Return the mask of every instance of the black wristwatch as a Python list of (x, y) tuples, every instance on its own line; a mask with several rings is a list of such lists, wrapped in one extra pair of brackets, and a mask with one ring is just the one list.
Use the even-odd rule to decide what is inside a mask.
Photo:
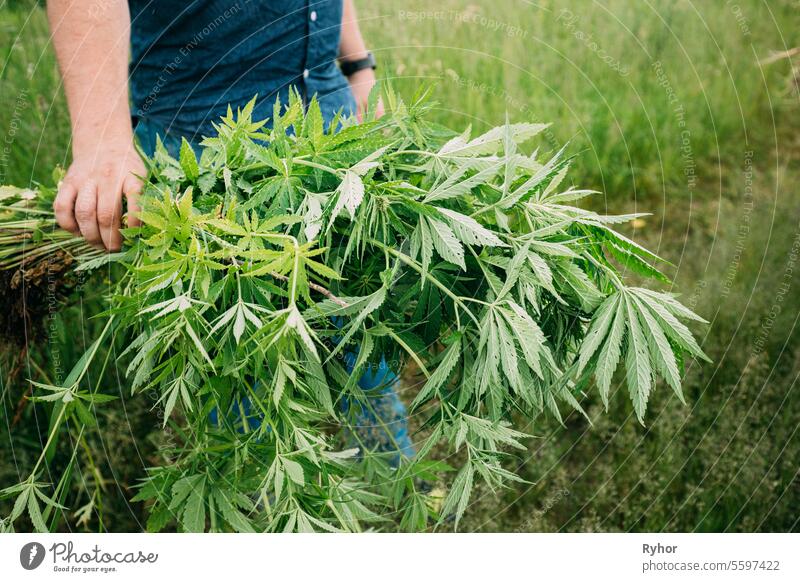
[(376, 69), (377, 67), (376, 61), (374, 55), (370, 52), (368, 52), (366, 57), (361, 59), (349, 61), (340, 61), (340, 70), (344, 76), (348, 77), (361, 70), (369, 68)]

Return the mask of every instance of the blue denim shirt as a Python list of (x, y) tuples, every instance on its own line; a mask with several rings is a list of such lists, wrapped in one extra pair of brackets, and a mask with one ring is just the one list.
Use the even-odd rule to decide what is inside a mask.
[(286, 103), (290, 86), (295, 86), (306, 100), (317, 94), (326, 122), (341, 108), (348, 114), (354, 113), (355, 105), (347, 82), (337, 67), (343, 0), (129, 0), (131, 19), (131, 46), (130, 83), (133, 118), (193, 141), (215, 134), (212, 123), (225, 114), (228, 104), (241, 107), (257, 93), (259, 97), (254, 115), (255, 120), (270, 117), (277, 96)]

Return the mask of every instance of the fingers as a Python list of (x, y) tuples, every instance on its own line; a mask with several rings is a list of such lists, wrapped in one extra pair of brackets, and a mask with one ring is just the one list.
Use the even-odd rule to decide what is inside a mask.
[(74, 159), (56, 197), (54, 208), (59, 225), (76, 235), (81, 235), (92, 245), (115, 252), (121, 248), (123, 239), (120, 229), (122, 216), (122, 199), (123, 193), (128, 199), (131, 215), (131, 225), (139, 225), (137, 197), (141, 189), (141, 180), (136, 175), (146, 175), (146, 169), (131, 144), (125, 148), (112, 148), (107, 151), (98, 151), (95, 155)]
[(122, 237), (119, 231), (122, 207), (120, 191), (120, 187), (112, 182), (108, 182), (101, 186), (97, 194), (97, 207), (96, 214), (97, 224), (103, 244), (108, 251), (118, 251), (121, 247)]
[(57, 195), (54, 208), (59, 225), (77, 235), (81, 235), (92, 245), (112, 251), (118, 251), (122, 245), (122, 236), (120, 232), (122, 209), (122, 194), (126, 195), (131, 213), (131, 226), (139, 225), (137, 197), (141, 189), (141, 181), (125, 167), (101, 166), (90, 173), (80, 171), (64, 180)]
[(65, 180), (59, 186), (58, 192), (54, 204), (54, 209), (57, 221), (60, 227), (76, 235), (80, 233), (78, 224), (74, 216), (75, 205), (77, 194), (77, 188), (69, 181)]
[(92, 180), (86, 180), (78, 191), (74, 209), (74, 215), (77, 222), (81, 235), (91, 244), (98, 247), (102, 246), (103, 241), (100, 232), (97, 221), (97, 204), (98, 200), (96, 183)]
[(107, 181), (99, 187), (93, 179), (84, 181), (82, 186), (78, 190), (70, 183), (63, 184), (57, 196), (54, 206), (59, 226), (75, 234), (80, 234), (91, 244), (112, 251), (120, 250), (122, 239), (120, 232), (121, 202), (120, 187), (112, 181)]
[(128, 219), (128, 225), (132, 227), (141, 225), (141, 221), (138, 214), (140, 209), (138, 203), (138, 199), (142, 186), (141, 180), (137, 177), (133, 175), (129, 175), (124, 181), (122, 189), (127, 201)]

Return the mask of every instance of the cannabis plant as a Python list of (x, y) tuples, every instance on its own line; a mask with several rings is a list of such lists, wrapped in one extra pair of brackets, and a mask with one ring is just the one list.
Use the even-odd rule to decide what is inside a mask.
[[(62, 384), (35, 383), (32, 399), (52, 408), (46, 447), (26, 480), (2, 491), (14, 501), (5, 529), (25, 514), (38, 531), (53, 527), (68, 500), (69, 475), (54, 484), (44, 482), (46, 463), (68, 422), (81, 433), (94, 430), (97, 407), (116, 406), (112, 387), (86, 381), (88, 369), (109, 365), (97, 357), (103, 344), (125, 341), (126, 398), (154, 392), (172, 441), (162, 464), (147, 469), (134, 500), (149, 503), (148, 530), (176, 527), (182, 531), (356, 531), (365, 528), (420, 530), (464, 514), (477, 479), (493, 488), (519, 479), (503, 462), (513, 448), (523, 450), (526, 435), (513, 426), (547, 413), (560, 420), (565, 409), (583, 412), (580, 401), (596, 393), (607, 406), (616, 369), (621, 367), (636, 417), (643, 422), (649, 396), (661, 377), (680, 398), (684, 357), (706, 358), (684, 322), (703, 321), (669, 294), (624, 283), (620, 270), (665, 282), (657, 256), (612, 228), (638, 215), (605, 216), (572, 205), (593, 192), (563, 186), (570, 162), (562, 150), (545, 159), (522, 148), (546, 125), (510, 122), (473, 138), (469, 129), (459, 135), (425, 119), (431, 105), (422, 93), (406, 103), (389, 88), (384, 96), (388, 114), (378, 119), (370, 111), (361, 125), (338, 117), (326, 128), (315, 100), (306, 108), (296, 95), (283, 107), (276, 103), (270, 124), (250, 118), (254, 103), (218, 122), (218, 136), (204, 140), (200, 159), (185, 141), (176, 160), (160, 144), (151, 160), (141, 200), (143, 226), (126, 229), (124, 251), (102, 256), (53, 226), (52, 191), (5, 190), (2, 259), (6, 267), (32, 266), (56, 251), (69, 253), (83, 271), (102, 270), (112, 277), (105, 329)], [(417, 455), (394, 462), (388, 453), (369, 450), (353, 428), (355, 407), (371, 408), (370, 393), (358, 387), (358, 377), (384, 359), (399, 369), (409, 364), (421, 378), (413, 402)], [(426, 489), (449, 473), (449, 489), (441, 503), (433, 503)]]

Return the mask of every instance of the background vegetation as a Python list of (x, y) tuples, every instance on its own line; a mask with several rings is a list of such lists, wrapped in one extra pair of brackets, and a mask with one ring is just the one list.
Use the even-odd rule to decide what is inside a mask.
[[(800, 529), (800, 405), (796, 385), (800, 364), (800, 336), (796, 327), (800, 306), (800, 197), (800, 126), (797, 57), (764, 62), (774, 53), (800, 46), (800, 4), (797, 0), (700, 2), (659, 0), (643, 3), (607, 0), (593, 2), (500, 0), (466, 5), (449, 0), (434, 4), (416, 1), (359, 3), (363, 31), (380, 62), (383, 76), (394, 79), (400, 92), (410, 92), (422, 81), (437, 80), (438, 120), (457, 128), (471, 123), (476, 132), (505, 120), (554, 122), (540, 144), (545, 151), (567, 147), (579, 156), (571, 175), (578, 185), (604, 191), (591, 203), (605, 212), (651, 211), (630, 233), (676, 265), (673, 277), (687, 304), (710, 321), (701, 345), (716, 363), (687, 369), (685, 407), (666, 388), (656, 391), (643, 429), (622, 397), (606, 416), (595, 398), (584, 403), (595, 425), (573, 414), (562, 427), (544, 420), (528, 429), (534, 434), (528, 454), (517, 455), (518, 470), (533, 484), (479, 494), (461, 529), (495, 531), (783, 531)], [(68, 163), (69, 124), (43, 13), (32, 1), (0, 2), (0, 183), (24, 184), (49, 180), (54, 165)], [(57, 310), (28, 352), (6, 341), (0, 374), (0, 487), (16, 481), (40, 446), (47, 419), (36, 406), (21, 406), (26, 377), (55, 376), (59, 365), (69, 368), (91, 339), (102, 288), (77, 289), (78, 304)], [(157, 455), (164, 436), (150, 402), (129, 399), (100, 423), (79, 463), (87, 510), (69, 519), (73, 527), (97, 529), (96, 512), (102, 512), (114, 530), (140, 529), (141, 508), (125, 502), (147, 459)], [(416, 378), (408, 374), (404, 398), (414, 395)], [(63, 450), (53, 463), (67, 463), (72, 451)], [(103, 381), (120, 382), (113, 369)]]

